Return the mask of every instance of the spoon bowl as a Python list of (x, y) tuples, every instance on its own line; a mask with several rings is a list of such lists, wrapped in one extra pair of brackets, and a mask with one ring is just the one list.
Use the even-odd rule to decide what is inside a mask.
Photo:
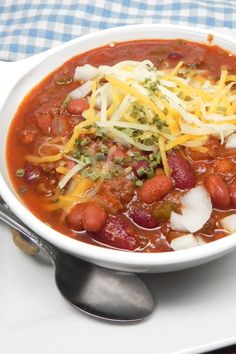
[(31, 230), (20, 220), (12, 213), (4, 203), (0, 201), (0, 220), (12, 227), (24, 235), (27, 239), (38, 247), (49, 256), (55, 267), (55, 278), (58, 289), (64, 298), (71, 304), (85, 313), (104, 320), (124, 322), (134, 322), (142, 320), (149, 316), (152, 312), (155, 306), (154, 300), (152, 294), (144, 283), (136, 274), (108, 269), (94, 265), (63, 252), (42, 238)]
[(131, 321), (138, 321), (143, 319), (150, 315), (154, 307), (154, 301), (151, 294), (142, 280), (137, 276), (132, 273), (111, 270), (90, 264), (70, 255), (62, 254), (57, 258), (56, 265), (56, 280), (57, 286), (64, 297), (68, 301), (73, 305), (80, 308), (84, 312), (101, 319), (130, 322)]

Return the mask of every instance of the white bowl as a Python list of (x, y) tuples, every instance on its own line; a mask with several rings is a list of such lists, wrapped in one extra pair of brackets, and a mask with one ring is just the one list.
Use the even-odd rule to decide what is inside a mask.
[[(206, 43), (208, 34), (214, 34), (213, 43), (236, 53), (236, 41), (225, 35), (218, 34), (213, 31), (197, 29), (192, 27), (167, 25), (133, 25), (105, 30), (84, 36), (66, 43), (34, 57), (13, 63), (0, 62), (0, 76), (1, 80), (0, 87), (1, 91), (0, 100), (1, 118), (0, 141), (0, 193), (15, 214), (21, 219), (32, 229), (48, 241), (67, 252), (96, 264), (110, 268), (138, 272), (164, 272), (178, 270), (202, 264), (220, 257), (236, 249), (236, 233), (220, 240), (201, 246), (181, 251), (161, 253), (137, 253), (103, 248), (81, 242), (66, 236), (52, 229), (35, 217), (18, 199), (12, 187), (6, 166), (5, 155), (5, 148), (8, 128), (20, 102), (30, 89), (56, 68), (72, 57), (78, 54), (114, 41), (118, 42), (125, 41), (150, 38), (171, 39), (179, 38)], [(14, 151), (11, 156), (14, 158)]]

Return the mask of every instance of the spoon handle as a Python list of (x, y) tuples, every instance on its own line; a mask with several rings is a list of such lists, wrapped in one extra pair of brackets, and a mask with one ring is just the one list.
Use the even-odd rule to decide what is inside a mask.
[(3, 202), (0, 202), (0, 220), (7, 224), (9, 226), (15, 229), (25, 236), (33, 243), (42, 250), (45, 254), (49, 256), (54, 263), (56, 259), (60, 253), (60, 252), (57, 248), (47, 241), (43, 239), (37, 234), (35, 233), (29, 228), (19, 219), (11, 212), (5, 204), (3, 206)]

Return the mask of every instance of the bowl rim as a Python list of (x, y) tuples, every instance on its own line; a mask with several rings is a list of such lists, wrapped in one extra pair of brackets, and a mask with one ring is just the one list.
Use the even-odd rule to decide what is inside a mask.
[[(215, 255), (222, 255), (236, 249), (236, 233), (230, 235), (222, 239), (217, 240), (201, 246), (183, 250), (158, 253), (147, 253), (119, 250), (88, 244), (84, 242), (67, 236), (51, 228), (35, 216), (17, 197), (16, 193), (11, 191), (1, 173), (0, 174), (0, 194), (15, 214), (34, 231), (59, 248), (76, 256), (95, 262), (104, 262), (114, 266), (118, 264), (130, 266), (144, 266), (149, 267), (173, 265), (180, 263), (193, 263), (198, 260), (211, 258)], [(26, 71), (29, 72), (43, 62), (48, 58), (70, 46), (85, 40), (91, 40), (109, 33), (110, 34), (132, 30), (150, 29), (150, 31), (155, 29), (168, 30), (177, 30), (176, 38), (180, 38), (179, 31), (186, 32), (192, 32), (196, 35), (206, 35), (211, 34), (221, 40), (229, 42), (235, 46), (236, 53), (236, 40), (226, 34), (222, 34), (213, 29), (196, 28), (192, 26), (187, 26), (168, 24), (137, 24), (118, 27), (109, 28), (84, 35), (46, 51), (43, 55), (39, 54), (40, 61)], [(22, 63), (29, 62), (32, 58), (28, 58), (18, 61)], [(158, 34), (154, 37), (158, 38)]]

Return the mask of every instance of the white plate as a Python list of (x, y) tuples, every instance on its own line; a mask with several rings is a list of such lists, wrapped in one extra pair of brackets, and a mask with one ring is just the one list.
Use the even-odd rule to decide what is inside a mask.
[(231, 254), (209, 264), (196, 268), (175, 273), (148, 275), (142, 275), (155, 294), (157, 301), (157, 308), (153, 315), (144, 322), (131, 325), (121, 325), (102, 322), (88, 317), (68, 305), (58, 292), (55, 286), (53, 268), (50, 263), (44, 261), (40, 258), (27, 256), (15, 247), (12, 242), (9, 230), (0, 223), (0, 277), (1, 281), (0, 300), (0, 352), (6, 354), (40, 354), (44, 353), (69, 354), (79, 353), (84, 354), (157, 354), (198, 353), (236, 343), (235, 323), (236, 305), (236, 253)]

